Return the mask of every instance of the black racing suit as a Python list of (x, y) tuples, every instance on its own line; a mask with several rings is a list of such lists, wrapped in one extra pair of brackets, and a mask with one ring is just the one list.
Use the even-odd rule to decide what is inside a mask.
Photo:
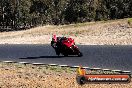
[(57, 37), (57, 42), (51, 41), (51, 45), (55, 50), (57, 55), (60, 55), (62, 48), (64, 45), (63, 46), (62, 41), (68, 39), (65, 37)]

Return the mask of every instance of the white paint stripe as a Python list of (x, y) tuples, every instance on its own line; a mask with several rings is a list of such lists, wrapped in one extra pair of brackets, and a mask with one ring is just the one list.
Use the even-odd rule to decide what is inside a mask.
[(47, 65), (53, 66), (57, 66), (57, 64), (49, 64)]
[(100, 70), (102, 68), (89, 68), (95, 70)]
[(96, 69), (102, 69), (100, 68), (93, 68)]
[(131, 71), (123, 71), (121, 72), (127, 73), (131, 73)]
[(67, 65), (60, 65), (58, 66), (65, 67), (70, 67)]
[(121, 72), (121, 70), (113, 70), (111, 71), (117, 72)]
[(82, 67), (85, 69), (89, 69), (89, 67)]
[(80, 66), (69, 66), (72, 68), (78, 68)]
[(10, 63), (16, 63), (13, 61), (3, 61), (1, 62)]

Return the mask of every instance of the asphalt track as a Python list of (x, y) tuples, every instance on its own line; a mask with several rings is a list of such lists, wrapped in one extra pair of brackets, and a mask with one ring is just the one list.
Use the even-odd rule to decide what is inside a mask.
[(0, 61), (3, 61), (8, 60), (20, 62), (38, 63), (54, 64), (58, 64), (63, 65), (61, 64), (72, 65), (78, 65), (87, 66), (93, 68), (101, 68), (105, 69), (105, 68), (113, 70), (117, 69), (120, 70), (128, 70), (132, 72), (132, 46), (118, 46), (98, 45), (80, 45), (79, 47), (83, 54), (83, 57), (79, 57), (73, 56), (66, 57), (60, 56), (61, 57), (56, 56), (54, 49), (49, 45), (20, 45), (22, 44), (16, 45), (18, 44), (14, 45), (2, 44), (4, 45), (0, 45)]

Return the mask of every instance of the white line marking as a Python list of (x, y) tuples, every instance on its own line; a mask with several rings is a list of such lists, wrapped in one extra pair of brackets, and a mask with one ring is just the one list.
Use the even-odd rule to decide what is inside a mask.
[(69, 66), (72, 68), (78, 68), (80, 66)]
[(3, 61), (1, 62), (10, 63), (16, 63), (13, 61)]
[(121, 72), (127, 73), (131, 73), (131, 71), (123, 71)]
[(89, 69), (89, 67), (82, 67), (85, 69)]
[(53, 66), (57, 66), (57, 64), (49, 64), (47, 65)]
[(111, 70), (117, 72), (121, 72), (121, 70)]
[(91, 68), (89, 69), (97, 70), (101, 70), (101, 68)]
[(60, 65), (58, 66), (65, 67), (70, 67), (67, 65)]

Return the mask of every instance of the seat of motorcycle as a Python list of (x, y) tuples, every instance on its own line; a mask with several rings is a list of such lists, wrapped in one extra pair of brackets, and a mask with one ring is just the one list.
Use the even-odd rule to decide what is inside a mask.
[(68, 40), (67, 39), (66, 37), (57, 37), (57, 41), (60, 42), (64, 40)]

